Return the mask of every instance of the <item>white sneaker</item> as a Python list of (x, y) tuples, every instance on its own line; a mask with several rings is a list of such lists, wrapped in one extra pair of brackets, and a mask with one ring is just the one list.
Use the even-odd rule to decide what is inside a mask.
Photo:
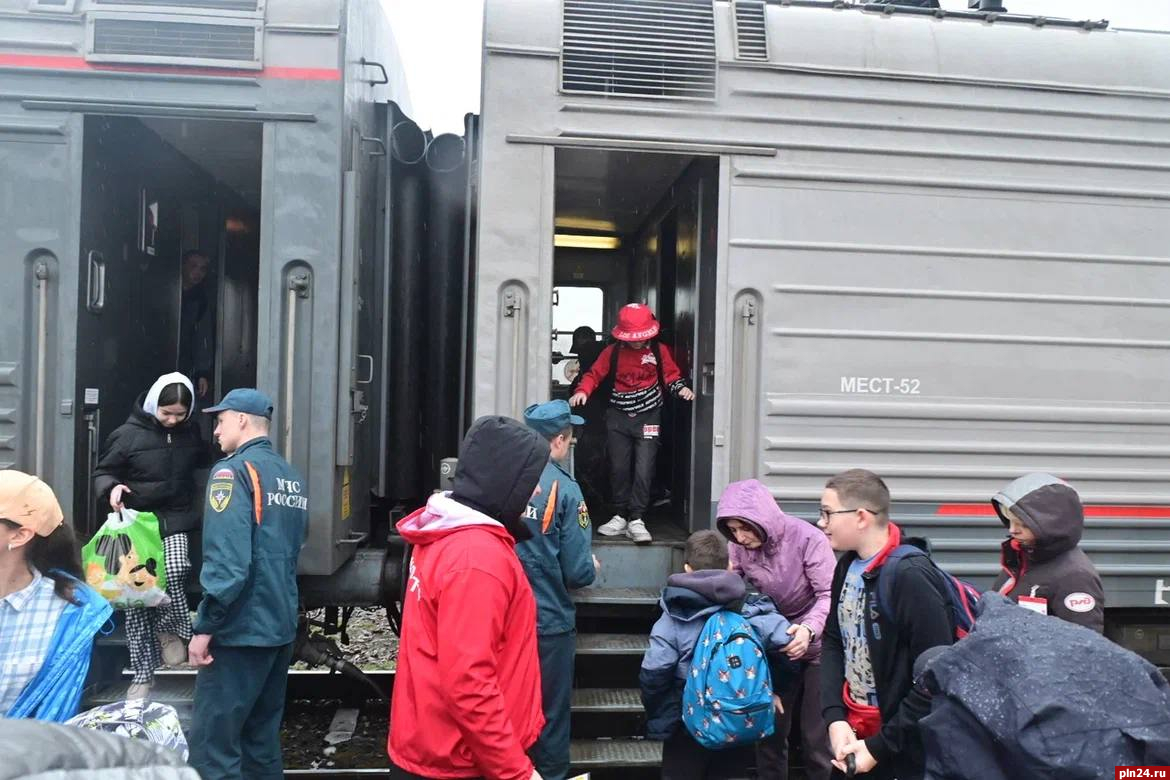
[(126, 696), (127, 700), (144, 699), (148, 699), (152, 686), (148, 683), (136, 683), (129, 686)]
[(627, 520), (623, 517), (619, 515), (614, 515), (608, 522), (598, 527), (598, 533), (605, 536), (619, 536), (626, 535), (627, 529)]
[(187, 646), (177, 634), (166, 632), (158, 634), (158, 639), (161, 647), (163, 663), (167, 666), (179, 666), (187, 662)]
[(635, 518), (628, 522), (626, 532), (630, 539), (636, 543), (641, 544), (646, 544), (652, 542), (652, 537), (641, 518)]

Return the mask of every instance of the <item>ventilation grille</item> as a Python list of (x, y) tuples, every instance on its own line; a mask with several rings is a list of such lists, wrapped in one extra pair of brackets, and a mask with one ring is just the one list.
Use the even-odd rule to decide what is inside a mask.
[(716, 85), (716, 54), (712, 0), (563, 0), (562, 87), (563, 91), (635, 96), (714, 100)]
[(735, 23), (736, 58), (740, 60), (759, 61), (768, 61), (768, 52), (765, 15), (765, 0), (733, 0)]
[(192, 10), (196, 9), (230, 11), (258, 12), (258, 0), (93, 0), (96, 4), (113, 6), (122, 5), (131, 5), (141, 7), (149, 6), (175, 8), (179, 10)]
[(257, 23), (234, 24), (175, 21), (153, 18), (102, 18), (93, 20), (90, 60), (167, 62), (259, 67)]

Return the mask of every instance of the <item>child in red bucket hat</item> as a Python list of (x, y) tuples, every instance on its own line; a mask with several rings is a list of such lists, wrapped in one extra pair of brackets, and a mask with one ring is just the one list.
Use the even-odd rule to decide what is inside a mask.
[(611, 332), (617, 342), (605, 348), (582, 379), (570, 402), (573, 407), (584, 405), (592, 393), (612, 374), (613, 382), (606, 419), (614, 513), (610, 520), (597, 529), (605, 536), (627, 536), (637, 543), (648, 543), (652, 540), (643, 520), (648, 505), (661, 429), (661, 411), (666, 390), (686, 402), (695, 398), (666, 345), (658, 343), (659, 324), (650, 307), (637, 303), (624, 306), (619, 313), (618, 322)]

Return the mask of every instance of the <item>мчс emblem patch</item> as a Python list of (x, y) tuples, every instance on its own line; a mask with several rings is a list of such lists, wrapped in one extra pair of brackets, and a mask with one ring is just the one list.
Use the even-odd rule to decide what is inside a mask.
[(214, 511), (220, 513), (226, 509), (230, 502), (234, 483), (234, 474), (233, 470), (225, 468), (216, 471), (209, 481), (208, 496), (209, 504)]
[(590, 518), (586, 503), (583, 501), (579, 503), (578, 514), (578, 522), (581, 528), (586, 529), (590, 527)]

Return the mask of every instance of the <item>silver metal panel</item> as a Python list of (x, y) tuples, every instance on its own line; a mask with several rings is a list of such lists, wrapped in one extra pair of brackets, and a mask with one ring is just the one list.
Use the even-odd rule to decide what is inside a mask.
[(93, 12), (87, 15), (86, 24), (87, 34), (86, 59), (95, 62), (162, 63), (257, 69), (263, 68), (263, 20), (219, 18), (212, 24), (206, 17), (163, 14)]

